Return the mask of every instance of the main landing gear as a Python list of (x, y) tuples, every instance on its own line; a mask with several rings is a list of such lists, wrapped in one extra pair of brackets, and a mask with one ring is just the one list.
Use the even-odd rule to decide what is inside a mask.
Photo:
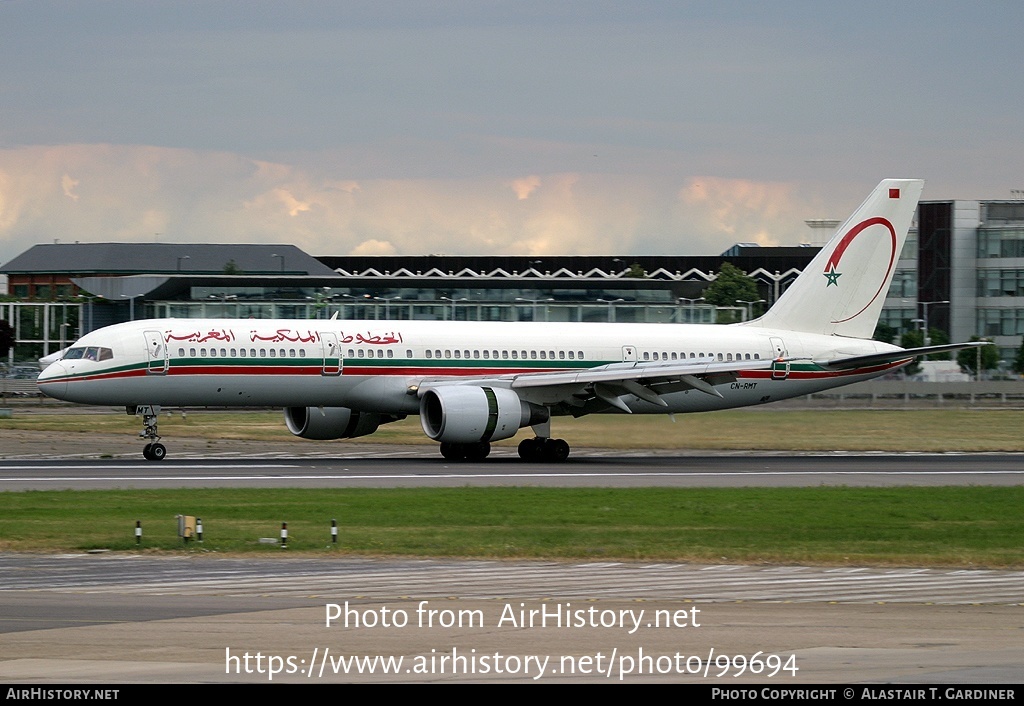
[(162, 461), (167, 455), (166, 447), (159, 442), (160, 437), (158, 433), (158, 417), (161, 408), (157, 405), (147, 405), (127, 408), (128, 413), (134, 416), (141, 414), (143, 418), (143, 429), (138, 436), (149, 441), (142, 450), (144, 458), (151, 461)]
[(570, 446), (565, 440), (539, 437), (523, 439), (518, 446), (518, 452), (521, 459), (528, 462), (564, 462), (570, 454)]

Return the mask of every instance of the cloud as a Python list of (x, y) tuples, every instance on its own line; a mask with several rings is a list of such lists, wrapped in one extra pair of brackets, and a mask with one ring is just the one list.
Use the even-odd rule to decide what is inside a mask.
[(534, 190), (542, 183), (538, 176), (530, 176), (514, 180), (511, 185), (519, 200), (526, 200)]
[(75, 187), (77, 187), (80, 182), (66, 174), (62, 178), (62, 186), (64, 194), (73, 201), (78, 201), (79, 197), (74, 191)]
[(458, 178), (357, 178), (342, 168), (257, 160), (231, 153), (141, 146), (69, 145), (0, 149), (0, 263), (40, 242), (77, 240), (87, 242), (159, 242), (292, 243), (312, 254), (418, 255), (430, 253), (508, 255), (633, 254), (708, 254), (720, 252), (734, 242), (795, 243), (804, 238), (802, 219), (835, 214), (807, 208), (794, 184), (721, 178), (577, 172), (533, 174), (524, 178), (498, 174)]
[(729, 238), (739, 242), (756, 242), (763, 246), (771, 246), (797, 244), (792, 238), (809, 235), (799, 231), (799, 224), (803, 219), (813, 217), (806, 214), (806, 204), (797, 202), (795, 185), (790, 183), (762, 182), (740, 179), (726, 179), (709, 176), (690, 177), (678, 193), (681, 209), (697, 221), (707, 239), (717, 239), (720, 243)]
[(373, 239), (362, 242), (355, 247), (347, 254), (354, 256), (392, 256), (396, 254), (396, 248), (389, 242)]

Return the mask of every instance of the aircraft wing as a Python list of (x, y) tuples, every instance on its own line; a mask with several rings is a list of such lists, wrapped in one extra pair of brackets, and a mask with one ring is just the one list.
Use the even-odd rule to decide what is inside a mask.
[(461, 384), (494, 385), (513, 388), (524, 400), (546, 405), (567, 404), (573, 407), (582, 407), (589, 401), (598, 400), (628, 413), (632, 412), (620, 398), (625, 395), (632, 395), (656, 405), (668, 406), (659, 394), (692, 389), (717, 397), (723, 397), (713, 385), (735, 381), (739, 372), (747, 370), (766, 370), (772, 368), (773, 360), (760, 360), (719, 362), (709, 358), (681, 362), (626, 362), (569, 371), (522, 373), (488, 379), (478, 378), (430, 382), (425, 380), (421, 387), (436, 387), (440, 384)]
[(957, 343), (897, 350), (881, 353), (856, 356), (835, 358), (823, 360), (815, 359), (814, 363), (822, 367), (832, 370), (843, 370), (913, 358), (925, 355), (977, 347), (991, 344), (987, 342), (981, 341), (979, 342)]

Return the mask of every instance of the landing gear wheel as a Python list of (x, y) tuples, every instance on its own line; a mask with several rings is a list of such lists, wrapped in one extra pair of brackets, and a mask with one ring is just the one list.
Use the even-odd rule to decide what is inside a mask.
[(542, 450), (542, 441), (537, 438), (528, 438), (522, 440), (518, 447), (518, 453), (521, 459), (528, 462), (535, 462), (541, 460)]
[(440, 452), (445, 459), (452, 461), (457, 461), (465, 459), (466, 456), (464, 446), (460, 444), (449, 442), (442, 442), (440, 445)]
[(478, 443), (466, 444), (465, 459), (468, 461), (482, 461), (490, 454), (490, 444), (487, 442), (476, 442)]
[(570, 453), (570, 448), (567, 442), (562, 439), (549, 439), (545, 444), (545, 456), (547, 460), (559, 463), (566, 461)]
[(570, 454), (570, 446), (562, 439), (554, 439), (532, 438), (521, 441), (518, 448), (518, 453), (523, 460), (529, 462), (552, 462), (557, 463), (564, 462)]
[(447, 442), (440, 443), (440, 452), (445, 459), (452, 461), (480, 461), (486, 458), (490, 452), (490, 444), (487, 442), (463, 443)]
[(158, 443), (152, 443), (146, 445), (143, 450), (143, 455), (147, 460), (154, 461), (161, 461), (166, 457), (167, 451), (165, 445)]

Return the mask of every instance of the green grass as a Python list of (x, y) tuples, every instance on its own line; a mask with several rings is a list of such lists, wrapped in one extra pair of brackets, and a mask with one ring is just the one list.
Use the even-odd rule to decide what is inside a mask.
[[(0, 551), (62, 551), (92, 549), (135, 550), (134, 521), (143, 521), (143, 550), (169, 553), (191, 551), (282, 554), (278, 547), (258, 544), (259, 537), (279, 537), (281, 522), (289, 523), (289, 553), (455, 557), (596, 559), (1015, 567), (1024, 566), (1024, 487), (679, 489), (656, 488), (570, 489), (465, 487), (452, 489), (246, 489), (90, 491), (34, 491), (0, 494)], [(184, 547), (176, 535), (176, 514), (197, 515), (204, 521), (205, 542)], [(339, 548), (330, 549), (330, 519), (339, 521)]]

